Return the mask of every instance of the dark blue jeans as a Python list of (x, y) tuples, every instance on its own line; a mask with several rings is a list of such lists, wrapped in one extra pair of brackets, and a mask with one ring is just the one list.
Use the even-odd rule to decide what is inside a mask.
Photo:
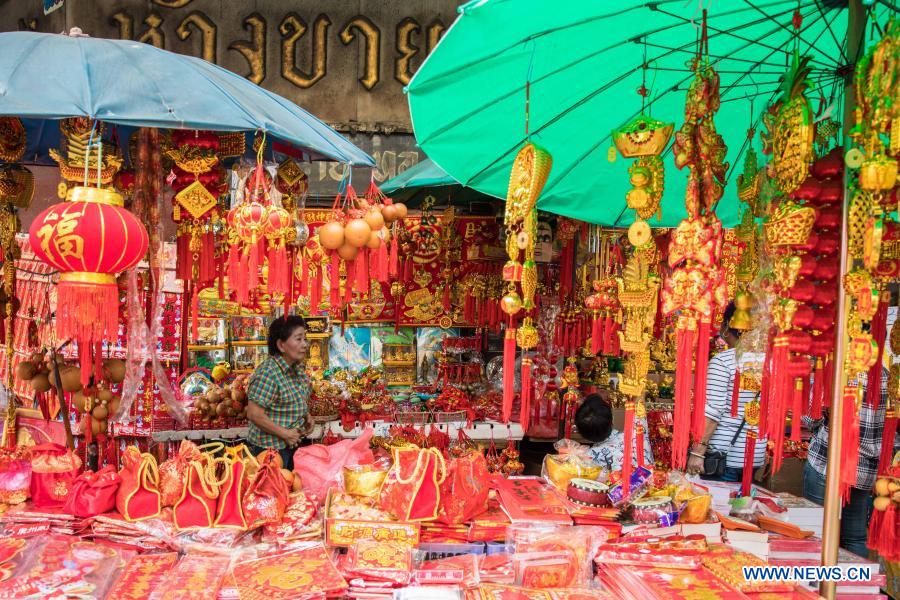
[(743, 472), (743, 468), (726, 467), (722, 477), (717, 477), (701, 476), (701, 479), (712, 481), (733, 482), (738, 482), (742, 481)]
[[(282, 459), (283, 467), (288, 470), (293, 471), (293, 458), (296, 448), (284, 448), (276, 450)], [(254, 456), (257, 456), (267, 448), (257, 446), (248, 443), (247, 446)]]
[[(851, 552), (864, 557), (868, 557), (868, 550), (866, 544), (869, 520), (871, 515), (873, 500), (871, 493), (854, 487), (850, 491), (850, 498), (848, 503), (843, 506), (840, 522), (840, 546)], [(803, 496), (812, 501), (824, 505), (825, 485), (825, 477), (812, 468), (808, 462), (804, 465), (803, 476)]]

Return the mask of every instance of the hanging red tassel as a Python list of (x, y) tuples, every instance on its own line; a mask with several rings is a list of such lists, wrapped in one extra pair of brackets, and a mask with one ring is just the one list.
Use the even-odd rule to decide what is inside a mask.
[(471, 293), (466, 293), (464, 303), (463, 318), (466, 323), (474, 324), (475, 320), (475, 299)]
[(635, 427), (634, 420), (634, 414), (635, 404), (634, 400), (629, 398), (625, 403), (624, 428), (625, 426), (622, 468), (622, 483), (623, 493), (627, 496), (630, 490), (630, 480), (633, 469), (632, 465)]
[(849, 500), (850, 488), (857, 486), (857, 470), (859, 454), (859, 440), (860, 430), (859, 414), (857, 407), (858, 391), (856, 387), (845, 386), (843, 396), (843, 405), (841, 429), (842, 436), (841, 453), (841, 472), (840, 477), (841, 491), (844, 502)]
[(620, 339), (618, 335), (620, 328), (614, 317), (608, 317), (605, 326), (605, 331), (608, 341), (604, 348), (604, 354), (615, 356), (619, 356), (621, 352), (620, 343)]
[(603, 348), (603, 318), (599, 316), (599, 313), (595, 313), (592, 320), (591, 339), (591, 353), (595, 356), (601, 352)]
[(866, 402), (876, 412), (881, 399), (883, 358), (885, 345), (882, 341), (887, 339), (887, 311), (889, 300), (889, 294), (884, 292), (881, 295), (882, 299), (871, 322), (870, 333), (878, 343), (877, 361), (873, 365), (868, 372), (866, 388)]
[(754, 428), (748, 428), (745, 444), (744, 463), (743, 468), (741, 492), (742, 496), (746, 497), (750, 496), (752, 479), (754, 468), (754, 462), (757, 433)]
[(804, 396), (803, 394), (804, 386), (801, 378), (794, 379), (794, 385), (792, 397), (791, 420), (791, 434), (790, 438), (792, 442), (799, 443), (803, 440), (801, 439), (802, 421), (802, 408)]
[(442, 300), (442, 305), (445, 313), (449, 314), (451, 310), (451, 285), (448, 281), (443, 285)]
[[(368, 249), (361, 249), (355, 261), (356, 265), (355, 274), (355, 279), (353, 285), (354, 290), (361, 294), (368, 294), (369, 290), (369, 278), (368, 253)], [(350, 276), (351, 270), (348, 270), (348, 278), (352, 277)]]
[(531, 406), (533, 395), (533, 385), (531, 375), (532, 360), (526, 356), (523, 356), (521, 366), (521, 392), (519, 420), (524, 433), (528, 430), (531, 411)]
[(831, 405), (831, 394), (826, 392), (834, 378), (834, 366), (832, 357), (829, 353), (824, 362), (824, 384), (826, 389), (823, 393), (823, 402), (822, 404), (823, 408), (829, 408)]
[(789, 360), (788, 342), (785, 336), (777, 336), (774, 341), (773, 355), (770, 368), (770, 381), (769, 406), (768, 413), (770, 417), (767, 421), (769, 429), (767, 433), (768, 438), (773, 444), (773, 456), (772, 460), (773, 470), (777, 472), (780, 468), (783, 461), (783, 454), (784, 428), (787, 411), (787, 400), (785, 396), (789, 395), (791, 379), (788, 374), (787, 367)]
[(341, 303), (340, 288), (340, 262), (341, 260), (337, 253), (332, 251), (330, 258), (329, 272), (330, 294), (330, 303), (333, 309), (335, 309), (339, 307)]
[(92, 367), (92, 361), (89, 347), (85, 344), (78, 344), (78, 350), (80, 365), (81, 384), (85, 388), (89, 387)]
[[(323, 281), (323, 272), (324, 266), (317, 266), (314, 271), (311, 288), (309, 291), (310, 303), (310, 314), (314, 315), (318, 313), (318, 309), (321, 302)], [(307, 274), (309, 269), (309, 264), (304, 264)]]
[(503, 388), (502, 423), (508, 423), (511, 416), (515, 391), (514, 386), (516, 343), (516, 330), (510, 323), (507, 327), (504, 340), (503, 369)]
[(645, 442), (644, 438), (645, 430), (642, 423), (638, 420), (635, 425), (636, 445), (637, 461), (638, 467), (647, 467), (645, 451)]
[(876, 510), (872, 511), (867, 547), (876, 551), (885, 561), (896, 562), (900, 559), (900, 525), (900, 512), (892, 502), (885, 511)]
[(346, 264), (346, 276), (344, 280), (344, 294), (342, 308), (351, 303), (353, 298), (353, 290), (361, 258), (358, 254), (356, 259), (347, 263)]
[(691, 425), (691, 389), (692, 363), (696, 322), (692, 319), (680, 316), (676, 333), (677, 357), (675, 391), (675, 409), (673, 417), (672, 466), (676, 469), (683, 469), (686, 463)]
[(377, 280), (382, 283), (386, 283), (389, 281), (388, 270), (388, 250), (385, 244), (382, 242), (377, 251)]
[(894, 441), (898, 427), (898, 420), (896, 408), (890, 406), (885, 413), (885, 419), (882, 438), (881, 449), (878, 466), (878, 473), (886, 473), (890, 467), (893, 457)]
[(817, 420), (822, 418), (822, 409), (826, 385), (824, 373), (824, 364), (822, 358), (816, 357), (815, 371), (813, 377), (813, 385), (810, 414), (811, 419)]
[(311, 291), (309, 287), (309, 267), (308, 260), (303, 256), (301, 251), (297, 256), (296, 260), (300, 261), (300, 277), (299, 292), (300, 296), (306, 296), (311, 294)]
[(398, 243), (396, 234), (391, 236), (389, 262), (388, 269), (389, 277), (393, 279), (397, 278), (398, 272)]
[(736, 367), (732, 384), (731, 409), (731, 417), (736, 418), (738, 415), (738, 408), (740, 392), (740, 388), (741, 376), (739, 367)]
[(259, 247), (258, 243), (251, 242), (249, 253), (247, 277), (247, 283), (246, 287), (248, 298), (256, 289), (258, 285), (260, 257)]
[(707, 370), (709, 359), (709, 351), (711, 323), (705, 318), (700, 319), (697, 334), (697, 345), (696, 364), (694, 370), (694, 399), (692, 429), (692, 436), (695, 441), (703, 438), (706, 423), (705, 413), (707, 378)]
[(191, 338), (194, 343), (197, 343), (199, 336), (199, 293), (194, 289), (191, 299)]

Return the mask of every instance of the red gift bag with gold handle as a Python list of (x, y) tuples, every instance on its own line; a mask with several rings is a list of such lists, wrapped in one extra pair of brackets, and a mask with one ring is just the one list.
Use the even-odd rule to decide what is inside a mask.
[(394, 448), (393, 455), (394, 463), (386, 476), (381, 493), (381, 508), (387, 511), (395, 518), (401, 521), (432, 521), (438, 518), (441, 499), (441, 487), (446, 477), (446, 465), (441, 452), (433, 448), (421, 449), (416, 447)]
[(246, 530), (248, 524), (244, 514), (243, 499), (245, 492), (249, 487), (248, 472), (258, 470), (258, 464), (255, 458), (243, 444), (238, 446), (227, 448), (225, 459), (225, 479), (220, 487), (220, 491), (214, 524), (217, 527), (235, 527)]
[(188, 467), (187, 475), (181, 497), (174, 507), (173, 516), (176, 529), (181, 530), (185, 529), (210, 527), (214, 524), (221, 482), (216, 479), (218, 465), (225, 459), (215, 459), (205, 453), (200, 460), (191, 461)]
[(128, 446), (122, 456), (122, 468), (119, 473), (121, 481), (116, 497), (116, 509), (128, 521), (138, 521), (158, 517), (161, 511), (161, 495), (159, 491), (159, 476), (157, 463), (155, 457), (148, 453), (141, 453), (135, 446)]

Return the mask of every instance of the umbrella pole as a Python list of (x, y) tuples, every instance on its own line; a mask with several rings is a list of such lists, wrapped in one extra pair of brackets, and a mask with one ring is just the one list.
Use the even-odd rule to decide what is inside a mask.
[[(832, 399), (830, 413), (828, 455), (825, 486), (822, 557), (822, 566), (836, 566), (840, 539), (840, 523), (842, 504), (840, 484), (842, 425), (841, 420), (845, 377), (843, 368), (847, 343), (847, 324), (850, 307), (842, 284), (848, 269), (848, 218), (850, 195), (847, 185), (848, 179), (845, 172), (842, 211), (840, 274), (838, 289), (838, 317), (834, 358), (834, 378), (832, 384)], [(850, 58), (854, 67), (861, 52), (867, 13), (860, 0), (849, 0), (848, 27), (846, 41), (846, 56)], [(843, 142), (846, 150), (849, 145), (849, 133), (854, 123), (854, 112), (856, 97), (853, 81), (854, 68), (846, 75), (844, 89)], [(820, 594), (830, 600), (835, 597), (836, 585), (834, 581), (820, 582)]]

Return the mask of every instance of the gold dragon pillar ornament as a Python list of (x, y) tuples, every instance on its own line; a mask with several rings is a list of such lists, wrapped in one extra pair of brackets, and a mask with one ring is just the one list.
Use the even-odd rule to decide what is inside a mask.
[[(656, 259), (656, 246), (653, 240), (643, 246), (634, 249), (624, 268), (621, 276), (616, 278), (619, 302), (623, 313), (623, 328), (618, 333), (621, 348), (626, 357), (624, 372), (619, 382), (618, 391), (627, 397), (625, 404), (625, 442), (622, 475), (623, 486), (627, 492), (631, 477), (633, 440), (637, 440), (638, 464), (643, 465), (644, 456), (643, 445), (643, 424), (639, 419), (636, 427), (636, 415), (645, 415), (643, 400), (646, 389), (650, 358), (660, 285), (660, 278), (650, 269)], [(634, 437), (637, 429), (638, 438)]]
[(20, 225), (17, 209), (29, 208), (34, 192), (34, 176), (29, 170), (15, 163), (21, 160), (26, 148), (26, 131), (20, 119), (12, 117), (1, 117), (0, 122), (0, 204), (0, 252), (2, 252), (3, 270), (2, 290), (5, 297), (4, 312), (0, 317), (4, 320), (6, 371), (7, 411), (2, 442), (4, 446), (15, 440), (16, 403), (14, 389), (14, 371), (13, 367), (15, 319), (18, 302), (15, 297), (16, 277), (15, 260), (19, 258), (21, 253), (15, 237)]
[[(858, 182), (851, 205), (848, 224), (851, 239), (849, 260), (857, 266), (845, 276), (844, 285), (851, 303), (847, 337), (841, 341), (847, 346), (843, 377), (847, 383), (843, 402), (841, 458), (841, 491), (846, 496), (853, 484), (858, 460), (860, 411), (863, 401), (860, 383), (865, 372), (866, 401), (870, 406), (880, 402), (884, 346), (886, 342), (887, 309), (891, 301), (887, 286), (900, 280), (900, 224), (893, 218), (900, 199), (898, 164), (900, 157), (900, 21), (893, 15), (882, 30), (882, 36), (857, 63), (854, 78), (856, 95), (855, 124), (850, 134), (855, 146), (845, 154), (845, 166), (858, 172)], [(880, 475), (886, 475), (891, 467), (893, 443), (898, 426), (897, 411), (897, 384), (900, 366), (893, 364), (889, 371), (887, 401), (881, 451), (877, 468)], [(894, 524), (894, 507), (889, 504), (887, 510), (876, 510), (872, 516), (869, 535), (870, 547), (883, 555), (896, 554), (898, 531)], [(889, 337), (892, 351), (900, 350), (900, 330), (895, 322)]]
[[(517, 335), (514, 318), (522, 310), (529, 312), (534, 309), (534, 299), (538, 283), (537, 269), (534, 257), (537, 229), (537, 200), (549, 176), (553, 160), (549, 153), (529, 141), (517, 154), (512, 167), (506, 203), (504, 223), (507, 232), (506, 249), (509, 260), (503, 268), (503, 279), (506, 285), (506, 292), (500, 303), (501, 308), (508, 318), (504, 341), (502, 422), (508, 422), (511, 415), (514, 396), (514, 375)], [(531, 341), (536, 345), (536, 330), (523, 336), (524, 345), (520, 344), (526, 353)], [(523, 361), (523, 370), (529, 368), (529, 362)], [(524, 253), (524, 264), (519, 260)], [(526, 380), (530, 382), (530, 373)]]
[(676, 372), (674, 430), (672, 463), (675, 468), (683, 468), (686, 462), (689, 437), (699, 440), (703, 433), (707, 369), (712, 323), (728, 301), (724, 270), (722, 266), (723, 228), (713, 209), (722, 196), (728, 164), (724, 161), (727, 149), (722, 137), (716, 131), (714, 117), (720, 106), (719, 76), (706, 57), (698, 56), (694, 62), (694, 77), (689, 87), (685, 104), (685, 122), (675, 136), (673, 151), (676, 167), (689, 169), (685, 200), (687, 216), (672, 233), (667, 261), (674, 270), (663, 287), (663, 314), (677, 314), (676, 337), (678, 360)]

